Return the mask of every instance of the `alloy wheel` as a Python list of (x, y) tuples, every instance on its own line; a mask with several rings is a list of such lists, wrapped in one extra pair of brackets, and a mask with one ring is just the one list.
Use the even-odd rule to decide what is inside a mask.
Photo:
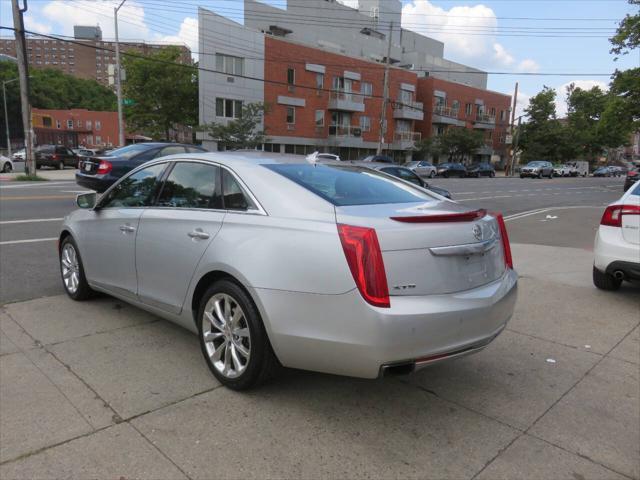
[(64, 245), (60, 259), (61, 263), (63, 280), (66, 288), (73, 295), (78, 289), (80, 281), (80, 267), (77, 253), (74, 247), (70, 242)]
[(246, 370), (251, 354), (251, 337), (248, 323), (244, 312), (237, 301), (230, 295), (223, 293), (219, 293), (212, 296), (205, 306), (202, 320), (202, 333), (206, 351), (214, 367), (219, 373), (228, 378), (237, 378)]

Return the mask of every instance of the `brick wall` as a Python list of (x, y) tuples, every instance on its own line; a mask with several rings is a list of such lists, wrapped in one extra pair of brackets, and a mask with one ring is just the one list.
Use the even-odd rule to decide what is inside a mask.
[[(88, 147), (102, 147), (118, 145), (117, 112), (90, 111), (85, 109), (53, 110), (32, 108), (32, 117), (34, 129), (42, 129), (72, 132), (77, 134), (78, 144)], [(68, 121), (74, 122), (71, 127)]]

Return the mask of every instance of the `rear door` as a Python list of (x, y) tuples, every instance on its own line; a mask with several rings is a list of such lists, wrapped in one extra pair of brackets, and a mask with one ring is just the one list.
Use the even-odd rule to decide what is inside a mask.
[(202, 256), (213, 239), (221, 228), (225, 213), (222, 207), (220, 167), (210, 163), (191, 161), (179, 161), (174, 163), (172, 169), (165, 180), (155, 205), (145, 210), (142, 216), (136, 243), (135, 263), (137, 270), (139, 299), (145, 303), (175, 314), (180, 313), (193, 274)]
[(135, 263), (135, 242), (141, 215), (145, 208), (152, 204), (156, 194), (160, 179), (167, 164), (161, 163), (142, 169), (123, 180), (103, 196), (97, 209), (93, 211), (94, 217), (88, 220), (92, 224), (81, 230), (86, 233), (82, 239), (81, 252), (87, 275), (91, 282), (115, 293), (135, 298), (137, 291), (137, 281)]

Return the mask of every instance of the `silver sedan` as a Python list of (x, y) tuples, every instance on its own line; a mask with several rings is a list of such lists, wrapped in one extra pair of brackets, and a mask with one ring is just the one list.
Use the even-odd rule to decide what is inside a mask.
[(98, 198), (94, 192), (78, 196), (78, 209), (65, 218), (59, 241), (61, 275), (66, 292), (73, 300), (86, 300), (96, 291), (104, 292), (177, 323), (198, 334), (204, 358), (215, 377), (229, 388), (246, 389), (268, 379), (282, 366), (372, 379), (386, 372), (409, 372), (416, 368), (481, 350), (500, 333), (513, 313), (517, 282), (502, 216), (469, 209), (386, 174), (356, 165), (310, 163), (301, 158), (253, 152), (245, 153), (207, 153), (165, 157), (137, 167)]

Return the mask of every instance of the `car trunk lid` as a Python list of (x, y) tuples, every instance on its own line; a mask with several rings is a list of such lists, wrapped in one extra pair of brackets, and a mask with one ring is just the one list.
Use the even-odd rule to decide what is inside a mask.
[(506, 268), (497, 219), (480, 211), (472, 210), (450, 202), (433, 201), (424, 203), (347, 206), (336, 207), (336, 218), (338, 223), (375, 229), (382, 253), (390, 296), (444, 294), (463, 291), (478, 287), (500, 278)]

